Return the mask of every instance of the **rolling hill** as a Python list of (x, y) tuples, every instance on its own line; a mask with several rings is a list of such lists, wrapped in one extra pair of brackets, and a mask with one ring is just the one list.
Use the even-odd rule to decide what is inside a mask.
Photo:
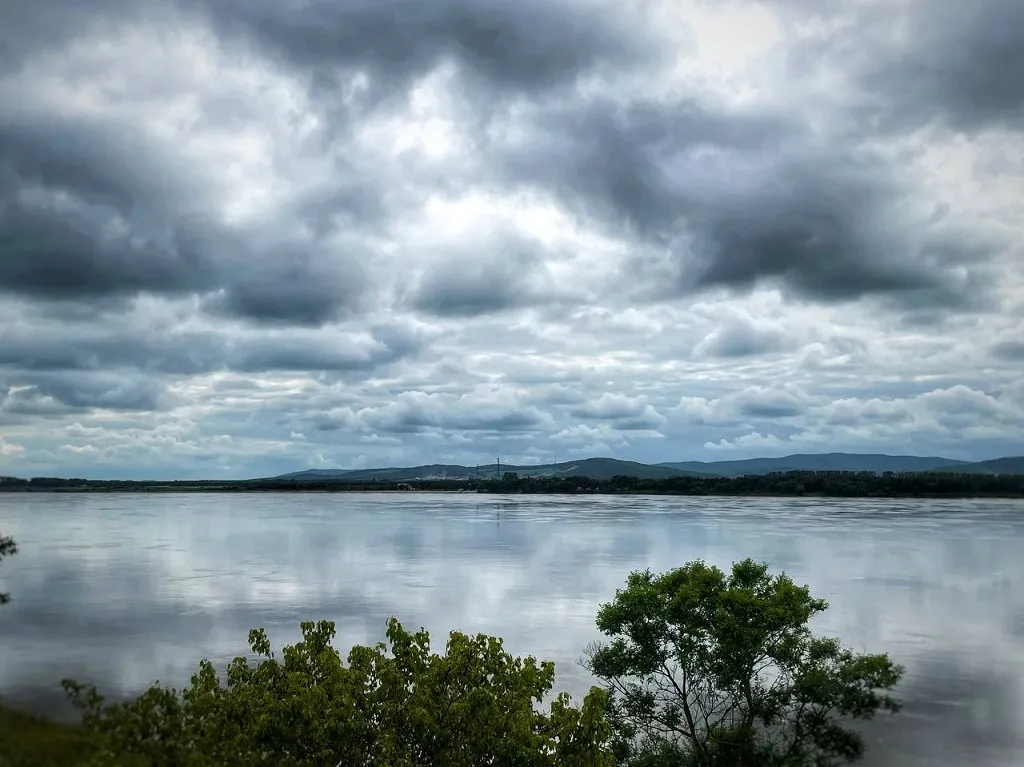
[(432, 464), (413, 467), (387, 467), (368, 469), (343, 469), (309, 470), (291, 473), (279, 476), (273, 479), (344, 479), (356, 481), (368, 481), (373, 479), (393, 481), (402, 481), (414, 479), (431, 478), (464, 477), (473, 476), (473, 469), (457, 465)]
[[(608, 458), (589, 458), (576, 461), (542, 465), (500, 465), (502, 473), (513, 472), (521, 476), (549, 476), (564, 477), (577, 476), (598, 479), (609, 479), (617, 475), (625, 475), (642, 478), (661, 479), (676, 476), (701, 476), (707, 473)], [(273, 479), (343, 479), (353, 481), (405, 481), (432, 478), (481, 478), (492, 477), (499, 471), (496, 464), (482, 465), (478, 467), (433, 464), (413, 467), (395, 467), (354, 470), (310, 470), (282, 475)]]
[(539, 466), (531, 466), (503, 467), (503, 471), (513, 471), (522, 476), (581, 476), (596, 479), (610, 479), (617, 475), (622, 475), (648, 479), (660, 479), (676, 476), (707, 476), (707, 472), (696, 472), (670, 467), (609, 458), (591, 458), (577, 461)]
[[(703, 462), (696, 461), (649, 464), (610, 458), (591, 458), (545, 465), (500, 465), (501, 472), (513, 472), (521, 476), (585, 477), (604, 480), (619, 475), (648, 479), (662, 479), (677, 476), (732, 477), (791, 471), (943, 472), (947, 473), (1024, 474), (1024, 456), (1002, 458), (980, 462), (964, 462), (933, 456), (927, 457), (902, 455), (830, 453), (826, 454), (796, 454), (779, 458), (760, 458), (733, 461)], [(314, 469), (281, 475), (272, 479), (285, 480), (316, 480), (341, 479), (360, 482), (373, 480), (397, 482), (424, 479), (490, 478), (495, 476), (499, 467), (494, 463), (478, 466), (434, 464), (411, 467), (392, 467), (361, 469)]]
[(829, 453), (825, 454), (796, 454), (778, 458), (760, 458), (732, 461), (710, 462), (668, 462), (659, 465), (690, 471), (729, 477), (791, 471), (828, 471), (915, 472), (930, 471), (942, 467), (949, 471), (957, 471), (956, 466), (968, 466), (972, 464), (941, 457), (897, 456), (874, 454)]
[(275, 477), (273, 479), (298, 479), (302, 478), (309, 479), (336, 479), (352, 473), (352, 470), (332, 469), (311, 469), (302, 471), (289, 473)]
[(982, 474), (1024, 474), (1024, 456), (1013, 456), (972, 463), (957, 463), (949, 465), (943, 465), (930, 470), (935, 473), (959, 473)]

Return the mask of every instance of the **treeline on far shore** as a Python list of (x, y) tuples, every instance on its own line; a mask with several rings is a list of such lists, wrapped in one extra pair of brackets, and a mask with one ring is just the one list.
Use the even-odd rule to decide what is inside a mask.
[(654, 479), (620, 476), (604, 479), (584, 477), (525, 477), (508, 471), (502, 477), (398, 480), (357, 480), (314, 478), (285, 479), (173, 481), (92, 480), (79, 478), (0, 478), (0, 492), (276, 492), (299, 491), (358, 492), (435, 491), (495, 493), (560, 494), (565, 493), (770, 496), (893, 497), (1024, 497), (1024, 475), (1002, 475), (935, 473), (884, 473), (836, 471), (793, 471), (730, 478), (687, 476)]

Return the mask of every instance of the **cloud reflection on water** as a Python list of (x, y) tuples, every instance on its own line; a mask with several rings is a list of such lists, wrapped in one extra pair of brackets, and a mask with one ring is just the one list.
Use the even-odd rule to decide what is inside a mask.
[(441, 637), (452, 628), (503, 635), (510, 650), (557, 660), (558, 687), (581, 693), (591, 682), (575, 662), (584, 646), (597, 636), (592, 621), (597, 604), (610, 598), (630, 570), (647, 566), (661, 571), (698, 557), (723, 566), (745, 555), (769, 561), (832, 602), (818, 626), (857, 649), (889, 652), (907, 667), (904, 714), (869, 727), (870, 738), (883, 738), (864, 763), (873, 767), (925, 764), (1011, 765), (1024, 757), (1024, 656), (1020, 626), (1024, 608), (1024, 518), (1019, 501), (928, 502), (628, 498), (493, 498), (449, 495), (73, 496), (0, 496), (0, 529), (18, 539), (20, 554), (3, 565), (14, 601), (0, 612), (4, 651), (0, 663), (0, 692), (39, 710), (64, 711), (57, 683), (63, 675), (95, 680), (114, 695), (136, 692), (155, 679), (180, 686), (204, 655), (222, 664), (243, 650), (248, 628), (265, 626), (277, 648), (296, 639), (300, 620), (326, 618), (338, 621), (338, 647), (377, 641), (390, 614)]

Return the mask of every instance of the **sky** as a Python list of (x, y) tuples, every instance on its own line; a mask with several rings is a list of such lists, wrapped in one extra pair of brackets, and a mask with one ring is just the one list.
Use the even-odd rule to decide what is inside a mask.
[(1019, 0), (430, 0), (38, 0), (0, 4), (0, 474), (144, 478), (264, 476), (303, 469), (437, 463), (544, 463), (600, 455), (651, 462), (841, 451), (933, 455), (978, 460), (1024, 452), (1024, 6)]

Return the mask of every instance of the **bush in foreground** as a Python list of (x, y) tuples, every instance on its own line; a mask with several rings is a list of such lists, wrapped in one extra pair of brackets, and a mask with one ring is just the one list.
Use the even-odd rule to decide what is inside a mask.
[(262, 660), (252, 667), (244, 657), (231, 662), (224, 685), (209, 661), (203, 661), (189, 688), (181, 692), (154, 686), (136, 700), (105, 707), (96, 689), (66, 680), (63, 685), (83, 714), (83, 725), (101, 739), (111, 761), (129, 754), (150, 767), (184, 767), (272, 765), (279, 767), (370, 767), (521, 765), (525, 767), (599, 767), (614, 763), (607, 745), (613, 732), (605, 718), (606, 694), (596, 687), (576, 709), (565, 694), (556, 697), (545, 714), (536, 707), (553, 686), (554, 665), (505, 653), (500, 639), (451, 633), (444, 655), (430, 653), (428, 632), (409, 633), (393, 618), (386, 629), (390, 646), (354, 646), (345, 665), (332, 645), (333, 622), (302, 623), (302, 641), (283, 650), (283, 663), (275, 659), (263, 630), (250, 632), (250, 647)]
[(828, 767), (861, 758), (864, 743), (846, 723), (899, 707), (888, 694), (903, 672), (884, 655), (857, 655), (842, 648), (837, 640), (813, 636), (807, 622), (828, 606), (784, 575), (771, 576), (766, 565), (747, 560), (734, 564), (730, 575), (698, 561), (661, 575), (639, 570), (597, 614), (597, 626), (612, 641), (591, 648), (586, 665), (606, 686), (593, 689), (576, 709), (562, 693), (543, 711), (539, 706), (554, 684), (554, 664), (510, 656), (498, 638), (451, 633), (444, 654), (431, 653), (427, 632), (409, 633), (394, 619), (388, 622), (387, 644), (353, 647), (345, 664), (332, 645), (334, 623), (302, 623), (302, 640), (275, 659), (265, 632), (256, 629), (249, 636), (256, 666), (239, 657), (230, 664), (224, 682), (206, 660), (183, 692), (154, 686), (136, 700), (105, 707), (95, 688), (65, 680), (65, 689), (83, 713), (83, 725), (101, 751), (91, 764), (185, 767), (272, 765), (283, 767), (611, 767)]
[(611, 694), (610, 715), (617, 730), (619, 757), (635, 767), (725, 767), (829, 767), (861, 758), (865, 747), (858, 733), (843, 725), (851, 719), (870, 719), (879, 711), (896, 711), (899, 703), (886, 693), (900, 680), (903, 671), (885, 655), (859, 655), (842, 648), (838, 639), (813, 636), (807, 622), (829, 606), (783, 574), (770, 576), (767, 566), (748, 559), (734, 564), (730, 575), (698, 561), (658, 576), (644, 570), (630, 574), (626, 587), (598, 611), (597, 626), (612, 641), (591, 647), (584, 665), (605, 682)]

